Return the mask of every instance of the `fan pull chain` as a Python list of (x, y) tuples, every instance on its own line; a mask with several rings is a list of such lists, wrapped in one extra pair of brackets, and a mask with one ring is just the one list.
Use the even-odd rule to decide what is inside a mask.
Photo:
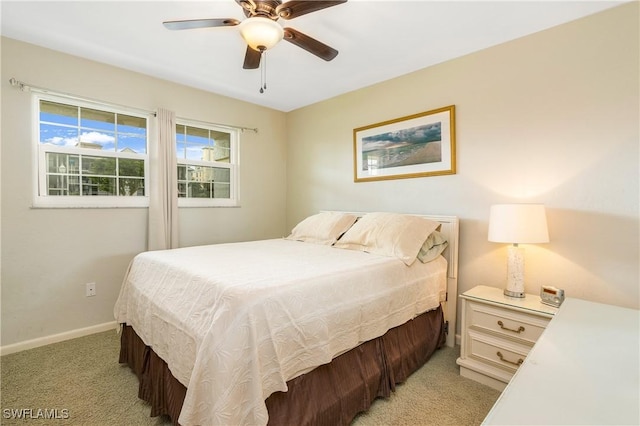
[(265, 50), (264, 55), (264, 72), (263, 70), (264, 76), (264, 80), (263, 89), (266, 90), (267, 88), (266, 79), (267, 81), (267, 55)]
[(266, 61), (267, 59), (266, 50), (262, 50), (261, 53), (261, 67), (260, 65), (261, 71), (261, 82), (260, 93), (265, 93), (263, 92), (267, 89), (266, 80), (266, 65), (267, 67)]

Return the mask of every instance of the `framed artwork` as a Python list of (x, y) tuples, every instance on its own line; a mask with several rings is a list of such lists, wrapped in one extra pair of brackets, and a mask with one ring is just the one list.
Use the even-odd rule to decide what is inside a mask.
[(354, 129), (354, 182), (360, 182), (456, 174), (455, 139), (455, 105), (445, 107)]

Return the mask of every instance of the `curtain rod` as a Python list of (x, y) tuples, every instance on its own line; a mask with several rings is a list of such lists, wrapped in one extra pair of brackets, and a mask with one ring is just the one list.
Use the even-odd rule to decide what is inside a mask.
[(214, 126), (226, 128), (231, 129), (235, 129), (243, 131), (252, 131), (258, 134), (258, 128), (253, 128), (226, 124), (209, 122), (205, 121), (190, 119), (191, 118), (177, 117), (176, 115), (176, 119), (195, 124), (210, 126)]
[[(33, 92), (54, 95), (64, 97), (75, 100), (100, 104), (112, 106), (112, 107), (128, 109), (140, 113), (156, 116), (156, 111), (153, 111), (137, 108), (116, 104), (90, 98), (82, 97), (67, 93), (55, 91), (49, 89), (28, 84), (11, 77), (8, 82), (12, 85), (11, 86), (16, 87), (20, 90), (26, 92), (30, 91)], [(219, 123), (201, 122), (202, 124), (219, 126), (243, 131), (248, 130), (258, 133), (258, 128), (253, 128)], [(185, 118), (178, 118), (187, 121), (197, 122), (198, 121)]]
[(56, 91), (41, 87), (31, 85), (15, 79), (16, 78), (11, 78), (9, 81), (12, 86), (17, 88), (22, 91), (27, 92), (31, 92), (47, 94), (59, 96), (75, 100), (100, 104), (118, 108), (128, 109), (140, 113), (152, 115), (156, 116), (156, 112), (143, 109), (126, 106), (89, 98), (77, 96), (72, 94)]

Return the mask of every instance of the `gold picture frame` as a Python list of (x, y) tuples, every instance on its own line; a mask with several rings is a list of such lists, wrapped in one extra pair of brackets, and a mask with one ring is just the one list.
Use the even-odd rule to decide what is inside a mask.
[(455, 104), (441, 108), (353, 129), (354, 147), (354, 182), (361, 182), (456, 174), (455, 113)]

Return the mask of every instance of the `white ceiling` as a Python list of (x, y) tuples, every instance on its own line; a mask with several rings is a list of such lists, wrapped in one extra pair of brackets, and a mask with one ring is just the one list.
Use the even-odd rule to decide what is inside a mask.
[(170, 31), (163, 27), (162, 21), (207, 18), (244, 18), (241, 7), (233, 0), (195, 1), (3, 1), (1, 5), (2, 35), (49, 48), (283, 111), (289, 111), (529, 34), (616, 6), (625, 1), (396, 1), (350, 0), (346, 3), (280, 23), (296, 29), (337, 49), (340, 53), (332, 62), (326, 62), (284, 40), (267, 53), (267, 91), (260, 95), (260, 70), (242, 70), (245, 46), (236, 27)]

